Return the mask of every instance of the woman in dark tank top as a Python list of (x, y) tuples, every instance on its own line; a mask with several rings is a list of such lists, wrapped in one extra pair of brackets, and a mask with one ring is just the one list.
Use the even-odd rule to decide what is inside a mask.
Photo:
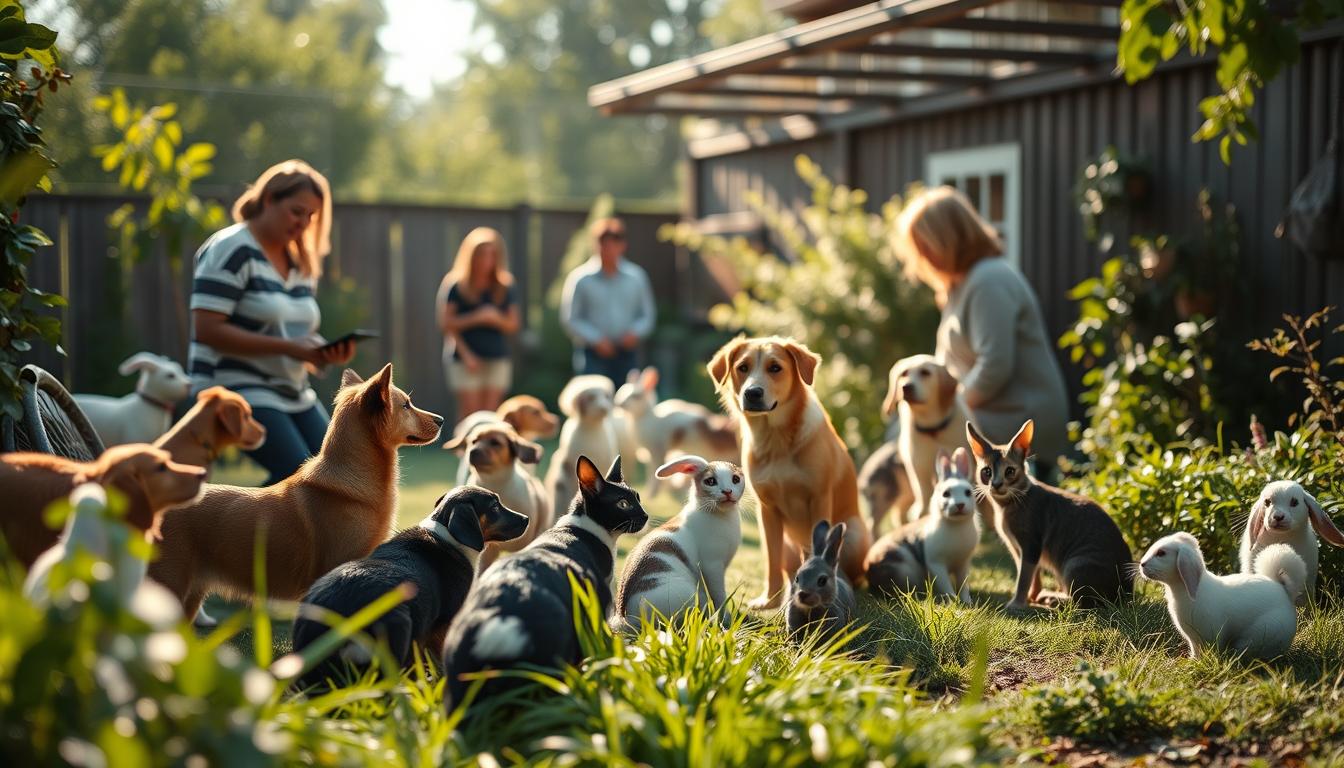
[(470, 232), (459, 247), (453, 266), (442, 281), (437, 298), (438, 323), (444, 336), (444, 355), (445, 375), (456, 396), (459, 419), (478, 410), (495, 410), (511, 386), (511, 355), (508, 339), (520, 328), (520, 313), (515, 299), (513, 277), (507, 269), (507, 253), (503, 237), (493, 228), (479, 227)]

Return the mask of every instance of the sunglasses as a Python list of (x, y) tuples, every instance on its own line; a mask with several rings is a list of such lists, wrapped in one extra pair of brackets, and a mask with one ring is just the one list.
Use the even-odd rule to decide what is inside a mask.
[(623, 232), (611, 231), (605, 231), (599, 237), (599, 241), (606, 241), (610, 240), (615, 241), (625, 241), (625, 235)]

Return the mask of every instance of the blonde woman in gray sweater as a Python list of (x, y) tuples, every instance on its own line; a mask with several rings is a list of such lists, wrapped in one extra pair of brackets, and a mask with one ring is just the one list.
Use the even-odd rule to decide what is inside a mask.
[(1034, 446), (1039, 469), (1048, 474), (1058, 457), (1068, 449), (1067, 430), (1068, 407), (1066, 387), (1035, 294), (1023, 275), (1002, 256), (1002, 246), (996, 231), (978, 215), (968, 199), (954, 188), (944, 186), (926, 190), (909, 201), (897, 223), (896, 245), (905, 262), (907, 275), (931, 287), (942, 310), (934, 354), (960, 383), (962, 396), (976, 426), (994, 443), (1007, 443), (1027, 419), (1035, 420)]

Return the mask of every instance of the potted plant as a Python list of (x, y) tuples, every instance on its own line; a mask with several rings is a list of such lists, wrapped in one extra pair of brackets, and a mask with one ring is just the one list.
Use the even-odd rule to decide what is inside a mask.
[(1085, 233), (1089, 241), (1096, 241), (1101, 236), (1100, 225), (1104, 216), (1135, 210), (1140, 207), (1148, 197), (1151, 176), (1143, 164), (1135, 159), (1121, 154), (1114, 146), (1108, 146), (1097, 159), (1083, 168), (1075, 188), (1075, 200), (1083, 220)]

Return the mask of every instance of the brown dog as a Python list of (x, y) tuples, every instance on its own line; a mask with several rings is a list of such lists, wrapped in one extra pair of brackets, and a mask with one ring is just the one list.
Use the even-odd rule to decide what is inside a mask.
[(262, 445), (266, 437), (265, 428), (252, 417), (251, 407), (242, 396), (223, 387), (215, 386), (201, 391), (194, 406), (166, 433), (153, 444), (157, 447), (166, 450), (179, 462), (208, 468), (223, 449), (235, 444), (245, 450), (254, 450)]
[(157, 537), (161, 515), (169, 508), (192, 502), (200, 495), (206, 472), (203, 468), (176, 463), (168, 452), (146, 444), (127, 444), (107, 449), (97, 460), (85, 463), (43, 453), (13, 453), (0, 455), (0, 520), (0, 529), (11, 553), (27, 568), (46, 550), (57, 543), (61, 531), (48, 527), (43, 516), (45, 509), (53, 502), (69, 496), (75, 487), (89, 481), (118, 490), (127, 498), (126, 523)]
[(847, 524), (840, 565), (853, 583), (862, 577), (864, 558), (872, 541), (868, 527), (861, 517), (854, 464), (811, 386), (820, 358), (796, 340), (776, 337), (747, 339), (740, 336), (722, 347), (707, 366), (726, 409), (740, 418), (746, 475), (760, 502), (759, 525), (766, 556), (766, 585), (763, 594), (748, 605), (755, 610), (779, 606), (783, 589), (811, 549), (812, 532), (818, 520)]
[(470, 467), (466, 484), (482, 487), (497, 494), (505, 508), (525, 515), (529, 521), (523, 535), (512, 539), (487, 542), (479, 560), (479, 571), (483, 572), (504, 552), (517, 552), (532, 542), (538, 534), (550, 528), (554, 521), (551, 502), (540, 480), (523, 467), (538, 464), (544, 451), (539, 445), (523, 438), (506, 422), (478, 424), (467, 436), (450, 441), (444, 447), (451, 450), (466, 450), (465, 463)]
[(560, 425), (559, 417), (549, 412), (545, 406), (538, 398), (528, 395), (517, 395), (504, 401), (495, 412), (500, 419), (507, 423), (522, 437), (530, 439), (549, 439), (556, 435)]
[(182, 601), (185, 616), (194, 616), (208, 591), (242, 599), (254, 597), (253, 552), (259, 529), (265, 528), (267, 596), (298, 600), (317, 578), (341, 563), (365, 557), (388, 538), (397, 510), (398, 448), (403, 445), (423, 445), (436, 439), (443, 419), (413, 406), (407, 394), (393, 385), (390, 363), (366, 383), (352, 370), (345, 370), (330, 424), (318, 455), (304, 463), (294, 475), (275, 485), (258, 489), (208, 484), (200, 502), (165, 515), (160, 556), (149, 568), (150, 577), (166, 586)]

